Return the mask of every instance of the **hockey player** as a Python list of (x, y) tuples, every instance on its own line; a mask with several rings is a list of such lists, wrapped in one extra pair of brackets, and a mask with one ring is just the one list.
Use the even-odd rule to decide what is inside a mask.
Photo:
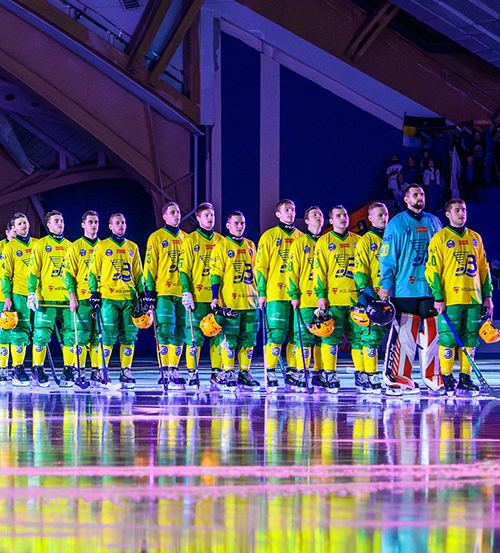
[[(180, 279), (182, 290), (182, 303), (187, 310), (191, 310), (197, 355), (199, 361), (199, 354), (205, 338), (200, 329), (200, 322), (211, 310), (212, 294), (210, 280), (210, 261), (213, 250), (218, 242), (222, 240), (222, 236), (213, 230), (215, 223), (215, 213), (212, 203), (201, 203), (194, 212), (199, 225), (197, 229), (186, 237), (182, 245), (182, 250), (179, 263)], [(218, 346), (218, 337), (213, 337), (210, 342), (210, 357), (214, 379), (217, 372), (221, 370), (221, 358)], [(186, 359), (188, 371), (188, 388), (196, 385), (196, 378), (194, 358), (195, 352), (192, 347), (186, 347)], [(186, 333), (190, 337), (190, 327), (189, 318), (186, 316)]]
[[(2, 288), (0, 288), (0, 311), (13, 311), (12, 307), (12, 303), (9, 295), (9, 301), (5, 302), (6, 296), (3, 290), (3, 281), (5, 273), (5, 249), (7, 244), (16, 237), (16, 231), (14, 227), (13, 220), (12, 220), (7, 223), (5, 234), (6, 234), (6, 238), (0, 242), (0, 277), (2, 284)], [(11, 333), (7, 329), (0, 328), (0, 385), (6, 385), (8, 378), (8, 365), (11, 340)]]
[(463, 351), (459, 348), (460, 375), (458, 385), (453, 377), (454, 356), (458, 343), (442, 315), (444, 311), (473, 359), (478, 342), (481, 319), (491, 316), (493, 310), (491, 277), (481, 236), (477, 233), (465, 227), (467, 216), (466, 203), (460, 199), (452, 199), (445, 204), (445, 213), (449, 223), (445, 228), (434, 235), (429, 245), (429, 256), (425, 273), (434, 298), (434, 306), (438, 312), (439, 356), (444, 387), (447, 394), (452, 396), (456, 389), (460, 393), (475, 395), (479, 394), (479, 388), (470, 380), (471, 366)]
[(286, 351), (288, 368), (284, 383), (290, 387), (302, 386), (298, 378), (293, 333), (293, 311), (287, 291), (287, 278), (286, 271), (290, 248), (296, 238), (302, 235), (302, 232), (295, 228), (295, 203), (288, 199), (282, 199), (276, 206), (276, 216), (280, 222), (277, 226), (264, 232), (259, 241), (256, 266), (258, 295), (260, 308), (266, 306), (266, 319), (268, 338), (266, 349), (266, 356), (268, 367), (268, 378), (276, 382), (276, 370), (284, 341), (288, 336), (288, 343)]
[[(368, 219), (371, 223), (371, 228), (359, 241), (356, 248), (354, 279), (359, 293), (358, 304), (365, 305), (373, 298), (377, 298), (380, 290), (380, 275), (379, 258), (383, 235), (389, 220), (389, 214), (386, 205), (376, 201), (368, 207)], [(373, 391), (380, 392), (381, 384), (377, 373), (378, 355), (378, 350), (385, 336), (387, 330), (385, 326), (372, 325), (361, 329), (361, 343), (363, 355), (363, 366), (366, 378), (360, 377), (360, 391), (365, 392)]]
[[(73, 372), (73, 345), (74, 341), (71, 329), (71, 314), (68, 308), (66, 289), (62, 279), (63, 263), (68, 247), (72, 244), (64, 236), (64, 218), (59, 211), (54, 210), (47, 213), (45, 217), (48, 235), (33, 244), (28, 277), (28, 288), (27, 307), (35, 312), (33, 339), (33, 356), (32, 379), (40, 386), (45, 387), (49, 386), (49, 379), (43, 368), (46, 352), (57, 319), (61, 321), (61, 331), (63, 343), (63, 361), (64, 367), (61, 379), (61, 386), (72, 386), (74, 381)], [(43, 302), (43, 306), (38, 304)]]
[[(91, 381), (97, 385), (103, 384), (102, 373), (98, 368), (103, 365), (99, 349), (99, 342), (96, 322), (93, 316), (93, 309), (90, 303), (91, 294), (88, 281), (90, 261), (99, 240), (97, 236), (99, 228), (99, 216), (96, 211), (88, 210), (83, 215), (81, 224), (84, 234), (69, 247), (64, 264), (63, 279), (69, 295), (70, 309), (72, 313), (76, 312), (76, 318), (79, 346), (80, 365), (84, 371), (88, 350), (92, 368)], [(72, 328), (74, 333), (74, 317), (71, 318)]]
[[(226, 226), (230, 234), (221, 240), (213, 250), (211, 274), (212, 296), (211, 308), (228, 307), (237, 313), (238, 317), (226, 319), (223, 324), (224, 339), (221, 349), (223, 371), (212, 376), (214, 386), (231, 390), (238, 385), (246, 389), (259, 390), (261, 384), (254, 379), (249, 370), (259, 328), (259, 315), (256, 282), (254, 277), (256, 248), (253, 242), (244, 238), (245, 218), (241, 212), (237, 211), (228, 214)], [(237, 354), (239, 369), (237, 381), (234, 374), (235, 359)]]
[[(295, 332), (296, 354), (298, 369), (298, 379), (305, 390), (304, 371), (304, 365), (300, 348), (300, 337), (298, 331), (298, 325), (300, 324), (304, 346), (305, 368), (309, 369), (312, 351), (312, 347), (316, 344), (315, 350), (321, 351), (321, 341), (309, 332), (307, 325), (311, 323), (314, 317), (314, 312), (317, 308), (318, 299), (314, 291), (313, 274), (315, 246), (321, 235), (321, 231), (324, 221), (324, 217), (320, 207), (312, 206), (305, 211), (304, 218), (308, 230), (293, 242), (290, 249), (287, 270), (288, 279), (287, 290), (291, 300), (291, 304), (296, 314), (294, 325)], [(327, 390), (331, 387), (321, 366), (321, 355), (315, 354), (314, 373), (311, 384), (316, 388)]]
[(315, 266), (313, 276), (315, 291), (318, 297), (318, 308), (323, 312), (329, 311), (335, 323), (335, 329), (331, 335), (323, 338), (321, 348), (323, 364), (325, 368), (328, 381), (333, 389), (337, 389), (341, 386), (336, 373), (338, 347), (342, 340), (345, 329), (350, 342), (352, 358), (356, 369), (355, 376), (357, 387), (359, 382), (365, 375), (363, 371), (362, 354), (360, 341), (361, 333), (360, 327), (355, 324), (350, 317), (350, 308), (357, 302), (357, 294), (354, 279), (354, 262), (356, 247), (359, 237), (348, 230), (349, 226), (349, 214), (343, 205), (333, 206), (329, 213), (329, 220), (334, 229), (319, 239), (316, 245), (315, 256)]
[[(423, 190), (418, 184), (411, 184), (405, 189), (404, 196), (406, 211), (399, 213), (390, 221), (385, 230), (379, 261), (381, 276), (379, 297), (386, 302), (393, 295), (393, 302), (397, 312), (397, 316), (390, 330), (384, 366), (384, 379), (387, 385), (386, 393), (400, 393), (392, 388), (397, 385), (406, 393), (417, 393), (420, 389), (410, 376), (418, 342), (421, 348), (419, 356), (422, 379), (431, 392), (440, 394), (442, 389), (442, 379), (439, 371), (437, 337), (437, 316), (431, 291), (424, 276), (428, 253), (428, 246), (431, 239), (442, 227), (440, 221), (434, 216), (423, 211), (425, 204), (425, 195)], [(423, 326), (423, 333), (418, 327)]]
[[(156, 308), (156, 313), (158, 324), (159, 353), (162, 365), (167, 368), (170, 388), (184, 390), (186, 382), (180, 374), (178, 368), (185, 339), (185, 308), (182, 303), (182, 291), (179, 273), (179, 262), (183, 241), (187, 235), (179, 228), (181, 217), (180, 208), (176, 202), (169, 202), (162, 208), (162, 214), (165, 224), (162, 228), (154, 232), (148, 239), (144, 270), (144, 276), (147, 307)], [(164, 384), (160, 375), (159, 383)]]
[(28, 271), (33, 245), (37, 239), (30, 236), (30, 225), (26, 216), (22, 213), (15, 213), (12, 219), (13, 227), (15, 231), (15, 238), (4, 247), (3, 258), (4, 269), (2, 283), (2, 289), (5, 295), (4, 311), (17, 311), (18, 321), (16, 328), (10, 330), (10, 342), (12, 346), (12, 362), (13, 368), (12, 385), (17, 386), (28, 386), (31, 378), (25, 373), (24, 363), (31, 326), (30, 319), (30, 311), (27, 305), (27, 297), (28, 293), (27, 280)]
[(124, 388), (135, 388), (135, 380), (132, 375), (131, 369), (138, 329), (132, 322), (132, 312), (137, 308), (138, 300), (137, 296), (144, 296), (144, 289), (142, 277), (142, 265), (137, 244), (125, 238), (127, 225), (124, 215), (120, 213), (112, 214), (109, 220), (110, 237), (97, 243), (89, 266), (89, 288), (91, 292), (90, 304), (94, 309), (98, 309), (102, 317), (104, 356), (108, 364), (113, 347), (118, 338), (120, 342), (120, 354), (121, 372), (119, 380)]

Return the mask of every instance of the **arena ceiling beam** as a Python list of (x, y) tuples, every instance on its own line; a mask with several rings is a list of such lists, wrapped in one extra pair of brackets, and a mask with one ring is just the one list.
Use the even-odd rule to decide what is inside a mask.
[(474, 54), (438, 54), (427, 52), (386, 26), (367, 51), (353, 59), (344, 53), (358, 31), (366, 24), (367, 13), (349, 0), (338, 0), (334, 2), (293, 0), (236, 0), (241, 4), (330, 54), (355, 67), (359, 70), (454, 123), (467, 119), (491, 118), (500, 104), (500, 70)]
[(182, 41), (193, 24), (202, 7), (204, 0), (192, 0), (186, 12), (177, 26), (173, 34), (159, 58), (149, 78), (149, 82), (155, 87), (158, 82), (162, 74), (163, 74)]

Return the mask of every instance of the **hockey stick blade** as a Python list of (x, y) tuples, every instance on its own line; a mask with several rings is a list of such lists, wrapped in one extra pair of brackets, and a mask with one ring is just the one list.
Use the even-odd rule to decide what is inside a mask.
[(472, 367), (477, 377), (483, 388), (487, 391), (489, 395), (497, 399), (500, 399), (500, 392), (495, 391), (488, 383), (477, 366), (475, 362), (468, 352), (461, 339), (452, 324), (449, 318), (446, 313), (442, 313), (443, 318), (449, 327), (457, 342), (459, 346), (465, 355)]

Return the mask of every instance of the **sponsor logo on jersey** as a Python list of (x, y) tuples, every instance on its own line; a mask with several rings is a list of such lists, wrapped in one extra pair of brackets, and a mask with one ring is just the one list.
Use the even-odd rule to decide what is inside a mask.
[(127, 347), (123, 349), (123, 352), (124, 356), (129, 357), (132, 355), (132, 348), (128, 347)]
[(459, 240), (459, 245), (468, 245), (468, 241), (466, 240)]
[(336, 249), (336, 245), (332, 243), (331, 242), (328, 246), (329, 251), (335, 251)]
[(80, 250), (79, 255), (82, 257), (84, 257), (86, 254), (87, 253), (85, 249), (81, 249), (83, 250)]
[[(276, 245), (277, 247), (281, 246), (282, 241), (281, 238), (278, 238), (276, 242)], [(260, 246), (258, 247), (260, 248), (264, 246), (262, 245)]]
[(416, 227), (416, 231), (417, 233), (422, 232), (428, 232), (428, 231), (427, 227)]
[(48, 253), (52, 252), (52, 247), (49, 245), (47, 245), (45, 249), (46, 252)]
[(331, 290), (333, 294), (336, 294), (338, 292), (338, 288), (332, 288)]
[(53, 291), (54, 289), (55, 288), (51, 285), (49, 286), (48, 287), (49, 291)]
[(340, 246), (342, 248), (349, 248), (350, 246), (350, 244), (346, 243), (341, 243)]
[(233, 299), (236, 299), (237, 298), (237, 294), (236, 293), (232, 293), (231, 295)]
[(286, 238), (285, 241), (285, 243), (291, 243), (289, 244), (293, 243), (294, 239), (295, 238)]
[(179, 240), (173, 240), (172, 243), (175, 244), (180, 245), (181, 243), (181, 241)]
[(199, 283), (196, 287), (197, 291), (201, 291), (203, 288), (204, 287), (200, 284)]
[(162, 243), (162, 247), (164, 248), (168, 248), (169, 244), (170, 243), (166, 240), (165, 239)]
[(453, 352), (451, 348), (444, 348), (442, 354), (443, 352), (443, 357), (446, 359), (451, 359), (453, 355)]
[(378, 245), (374, 243), (372, 243), (370, 247), (371, 249), (371, 251), (377, 251), (378, 249)]
[(478, 246), (478, 240), (475, 239), (472, 241), (473, 247), (477, 248)]
[(56, 246), (56, 251), (59, 250), (59, 251), (63, 250), (64, 252), (65, 248), (62, 246)]
[(237, 252), (237, 254), (246, 254), (246, 250), (244, 249), (238, 249)]
[(460, 292), (459, 291), (459, 287), (453, 287), (453, 291), (456, 293)]
[(118, 254), (124, 254), (127, 252), (123, 249), (117, 249), (116, 252)]
[(134, 254), (133, 250), (129, 250), (129, 257), (130, 257), (132, 258)]
[(17, 250), (16, 252), (16, 256), (19, 257), (21, 257), (23, 254), (21, 250)]
[(109, 288), (110, 293), (114, 293), (114, 288)]
[(312, 291), (311, 290), (307, 290), (306, 293), (306, 295), (310, 297), (312, 295)]
[(310, 253), (310, 248), (309, 246), (305, 246), (304, 249), (304, 253), (306, 254)]
[(235, 256), (235, 252), (233, 250), (229, 250), (227, 255), (228, 255), (229, 258), (233, 258)]
[(31, 253), (32, 251), (32, 249), (26, 249), (26, 253)]
[(450, 249), (455, 247), (455, 242), (453, 240), (449, 240), (446, 245)]
[(274, 357), (278, 357), (279, 356), (281, 351), (279, 347), (272, 347), (271, 349), (271, 353)]
[(197, 252), (198, 252), (200, 248), (198, 244), (197, 243), (194, 247), (194, 251)]
[(414, 276), (410, 276), (409, 279), (408, 279), (411, 284), (413, 284), (415, 282), (416, 278)]
[(88, 292), (87, 291), (86, 289), (81, 289), (81, 294), (84, 295)]
[(283, 282), (282, 284), (281, 282), (277, 284), (278, 288), (281, 289), (283, 288)]
[(215, 245), (213, 244), (207, 244), (206, 246), (205, 244), (205, 249), (208, 250), (214, 249)]
[(166, 282), (167, 287), (171, 287), (172, 286), (172, 282), (171, 281), (167, 281), (167, 284)]
[(109, 255), (110, 257), (113, 253), (111, 249), (107, 249), (109, 250), (106, 250), (105, 255), (109, 257)]

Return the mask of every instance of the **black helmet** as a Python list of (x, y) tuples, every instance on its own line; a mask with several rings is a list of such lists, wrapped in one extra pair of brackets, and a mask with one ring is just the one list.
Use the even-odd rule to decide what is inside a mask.
[(396, 315), (396, 311), (394, 306), (392, 303), (381, 300), (373, 300), (366, 306), (366, 313), (372, 324), (376, 325), (383, 326), (390, 324), (394, 319)]

